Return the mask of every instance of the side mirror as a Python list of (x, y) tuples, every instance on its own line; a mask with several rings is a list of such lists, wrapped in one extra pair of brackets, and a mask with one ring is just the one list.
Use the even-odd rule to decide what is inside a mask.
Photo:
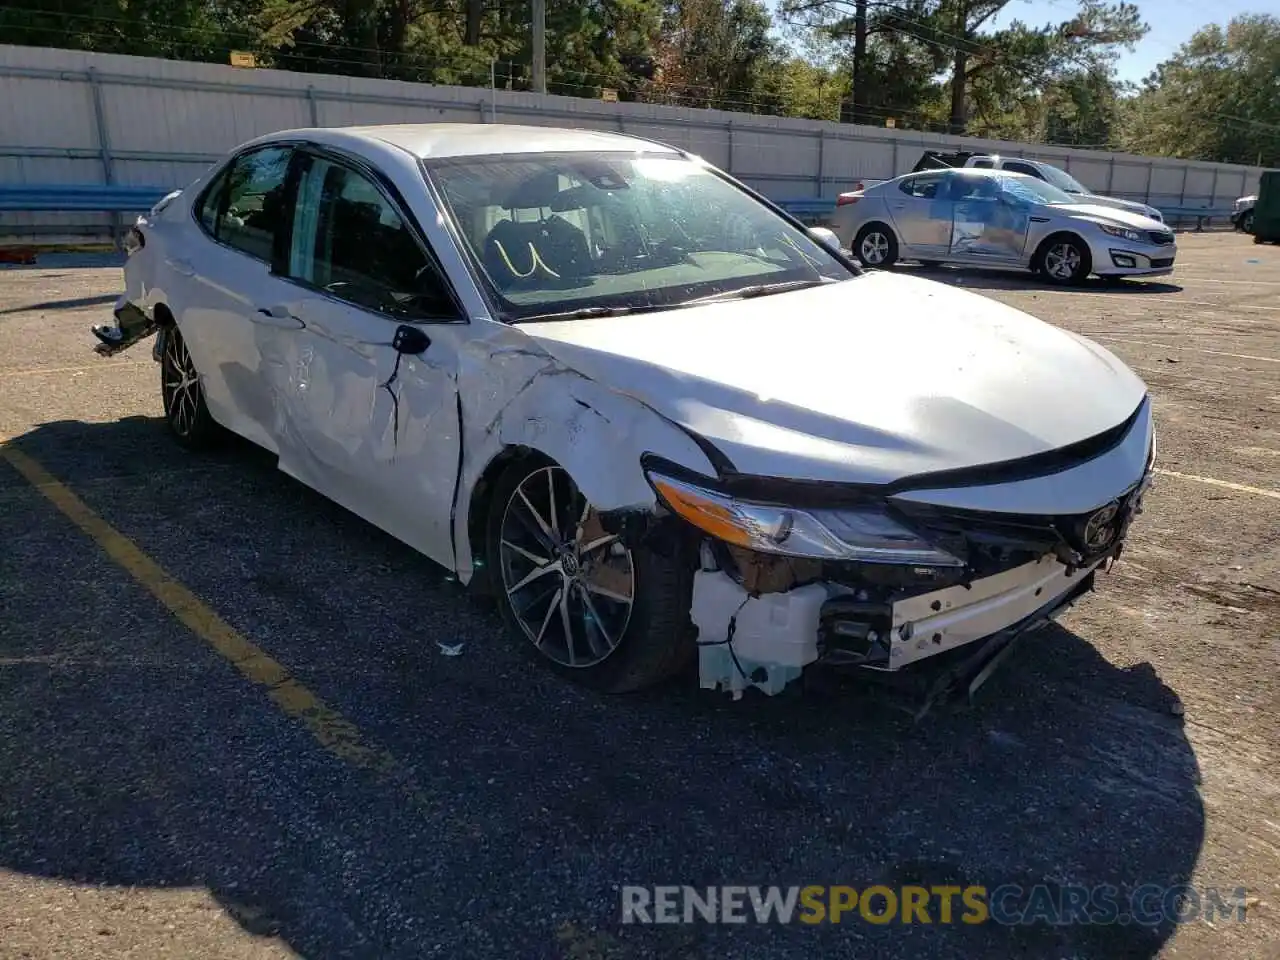
[(840, 251), (840, 241), (836, 234), (828, 228), (824, 227), (811, 227), (806, 231), (810, 237), (822, 245), (830, 248), (835, 251)]

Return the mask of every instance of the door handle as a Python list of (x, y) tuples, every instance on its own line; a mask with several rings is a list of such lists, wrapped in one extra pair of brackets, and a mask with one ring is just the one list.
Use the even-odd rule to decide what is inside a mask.
[(288, 329), (303, 329), (306, 325), (301, 319), (291, 314), (287, 307), (281, 306), (276, 306), (269, 308), (259, 308), (254, 321), (263, 325)]
[(167, 265), (180, 274), (184, 276), (194, 276), (195, 270), (191, 263), (184, 259), (168, 258), (166, 261)]

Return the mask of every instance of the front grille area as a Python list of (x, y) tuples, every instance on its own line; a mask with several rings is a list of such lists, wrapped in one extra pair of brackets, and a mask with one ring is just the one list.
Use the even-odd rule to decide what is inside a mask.
[(1175, 237), (1174, 233), (1170, 231), (1149, 231), (1148, 235), (1151, 242), (1157, 245), (1169, 245), (1174, 243)]
[(1171, 267), (1174, 262), (1174, 258), (1152, 258), (1150, 261), (1152, 268), (1160, 268)]

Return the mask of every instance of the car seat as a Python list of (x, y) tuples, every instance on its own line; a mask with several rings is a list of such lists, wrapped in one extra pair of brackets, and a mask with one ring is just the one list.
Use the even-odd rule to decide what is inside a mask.
[[(521, 182), (500, 204), (510, 212), (510, 218), (498, 222), (485, 237), (482, 255), (486, 269), (499, 286), (528, 285), (543, 286), (574, 282), (590, 274), (592, 267), (589, 245), (583, 231), (556, 213), (544, 217), (543, 211), (563, 207), (556, 199), (561, 194), (558, 175), (550, 171)], [(537, 210), (540, 217), (536, 220), (522, 221), (514, 219), (516, 210)]]

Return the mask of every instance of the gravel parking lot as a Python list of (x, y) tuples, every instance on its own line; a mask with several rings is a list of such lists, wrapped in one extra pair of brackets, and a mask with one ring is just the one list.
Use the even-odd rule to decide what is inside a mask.
[[(730, 699), (681, 685), (640, 697), (601, 699), (538, 670), (500, 631), (496, 614), (421, 557), (275, 471), (272, 460), (241, 443), (204, 457), (186, 454), (166, 437), (149, 344), (111, 360), (94, 356), (88, 327), (108, 316), (121, 279), (118, 260), (51, 254), (34, 267), (0, 269), (0, 677), (0, 957), (545, 957), (582, 958), (709, 957), (1266, 957), (1280, 940), (1280, 248), (1225, 234), (1182, 234), (1173, 277), (1056, 291), (1022, 277), (940, 269), (928, 272), (1099, 340), (1143, 375), (1156, 399), (1159, 477), (1122, 561), (1062, 623), (1020, 646), (967, 710), (940, 710), (916, 725), (887, 695), (858, 680), (820, 686), (797, 697)], [(620, 925), (622, 884), (880, 885), (1166, 886), (1247, 890), (1247, 918), (1097, 925), (842, 922), (823, 925)]]

